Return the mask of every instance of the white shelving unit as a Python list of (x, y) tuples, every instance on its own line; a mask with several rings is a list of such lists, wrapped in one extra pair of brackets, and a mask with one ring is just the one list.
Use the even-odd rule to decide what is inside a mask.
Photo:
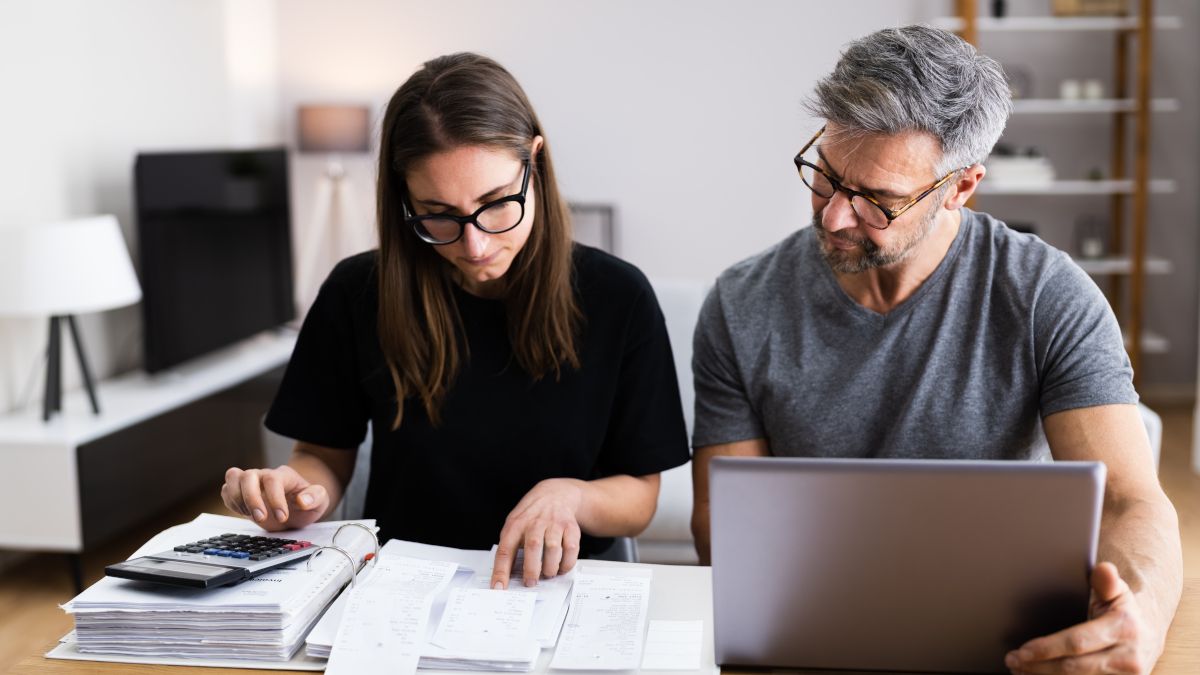
[(1112, 222), (1110, 244), (1117, 254), (1110, 259), (1077, 261), (1091, 274), (1110, 276), (1109, 298), (1122, 323), (1135, 373), (1140, 372), (1142, 354), (1163, 354), (1171, 345), (1144, 326), (1145, 275), (1171, 273), (1169, 262), (1148, 257), (1146, 248), (1149, 195), (1174, 193), (1178, 187), (1172, 179), (1150, 177), (1149, 148), (1151, 114), (1181, 111), (1180, 101), (1172, 98), (1151, 98), (1153, 36), (1157, 30), (1176, 30), (1184, 27), (1180, 17), (1155, 15), (1153, 0), (1130, 1), (1127, 15), (1118, 16), (1021, 16), (1001, 17), (980, 16), (977, 0), (957, 0), (956, 16), (933, 19), (934, 26), (957, 32), (976, 45), (986, 33), (1041, 33), (1069, 48), (1080, 41), (1114, 40), (1112, 98), (1093, 100), (1020, 99), (1014, 101), (1014, 115), (1110, 115), (1114, 120), (1110, 154), (1109, 180), (1059, 180), (1040, 183), (1006, 183), (984, 180), (976, 193), (982, 197), (997, 196), (1081, 197), (1107, 200)]
[[(1058, 180), (1046, 183), (1009, 183), (989, 182), (985, 180), (980, 183), (977, 193), (983, 195), (1077, 195), (1081, 196), (1096, 195), (1133, 194), (1135, 183), (1131, 180)], [(1150, 193), (1163, 194), (1176, 192), (1176, 184), (1174, 180), (1166, 179), (1154, 179), (1149, 182)]]
[[(1093, 275), (1115, 275), (1132, 273), (1132, 259), (1111, 257), (1095, 259), (1075, 258), (1076, 263), (1087, 273)], [(1144, 272), (1148, 274), (1169, 274), (1173, 272), (1173, 267), (1170, 261), (1162, 258), (1150, 258), (1145, 260)]]
[[(1167, 354), (1170, 350), (1169, 341), (1163, 336), (1148, 330), (1142, 332), (1141, 339), (1141, 348), (1145, 353), (1152, 354)], [(1131, 348), (1132, 340), (1128, 334), (1123, 334), (1124, 341), (1127, 348)]]
[[(1097, 32), (1132, 31), (1138, 28), (1137, 17), (1032, 17), (980, 17), (976, 19), (976, 29), (981, 32), (1039, 32), (1088, 31)], [(951, 31), (963, 31), (966, 22), (960, 17), (939, 17), (932, 22), (932, 26)], [(1153, 29), (1180, 29), (1183, 25), (1180, 17), (1168, 16), (1159, 16), (1154, 18)]]
[[(1131, 99), (1108, 99), (1086, 100), (1051, 99), (1014, 99), (1013, 104), (1013, 114), (1097, 114), (1132, 113), (1136, 111), (1136, 102)], [(1181, 108), (1178, 99), (1160, 98), (1151, 101), (1151, 112), (1162, 113), (1178, 112)]]
[[(81, 510), (79, 448), (238, 385), (286, 364), (295, 345), (295, 334), (287, 332), (264, 334), (153, 376), (140, 372), (98, 383), (97, 392), (102, 414), (94, 415), (82, 390), (65, 396), (62, 414), (45, 423), (38, 409), (27, 409), (0, 417), (0, 470), (8, 479), (0, 493), (0, 526), (0, 548), (76, 553), (82, 551), (85, 538)], [(115, 467), (120, 471), (132, 471), (136, 467)], [(129, 494), (128, 499), (137, 499), (139, 495)]]

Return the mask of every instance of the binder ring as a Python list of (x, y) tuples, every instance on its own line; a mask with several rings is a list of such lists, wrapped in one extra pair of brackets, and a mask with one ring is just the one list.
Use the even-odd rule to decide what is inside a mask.
[(375, 545), (374, 556), (373, 554), (372, 560), (377, 559), (380, 552), (380, 547), (377, 535), (372, 529), (361, 523), (352, 522), (341, 525), (335, 532), (330, 542), (336, 544), (336, 540), (341, 531), (347, 527), (356, 527), (360, 528), (368, 533), (374, 541)]
[(313, 559), (326, 550), (334, 550), (340, 553), (346, 557), (348, 562), (348, 567), (350, 574), (351, 588), (355, 587), (356, 581), (356, 571), (352, 556), (344, 549), (335, 545), (329, 545), (316, 548), (312, 554), (307, 558), (306, 565), (306, 571), (311, 572), (311, 564)]

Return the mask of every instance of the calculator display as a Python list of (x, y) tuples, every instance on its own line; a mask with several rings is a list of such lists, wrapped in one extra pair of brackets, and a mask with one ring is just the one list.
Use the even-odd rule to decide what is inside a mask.
[(198, 564), (181, 561), (165, 560), (150, 558), (141, 558), (123, 563), (127, 566), (163, 572), (172, 572), (205, 577), (214, 577), (228, 572), (228, 568), (209, 565)]

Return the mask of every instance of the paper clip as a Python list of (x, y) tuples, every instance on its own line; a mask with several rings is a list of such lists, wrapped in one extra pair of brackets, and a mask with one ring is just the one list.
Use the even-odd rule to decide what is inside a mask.
[(355, 586), (358, 568), (355, 567), (351, 554), (339, 546), (333, 545), (327, 545), (316, 548), (312, 554), (307, 558), (306, 567), (306, 571), (311, 572), (311, 566), (312, 560), (326, 550), (333, 550), (337, 551), (346, 557), (349, 563), (348, 568), (350, 570), (351, 582), (351, 588)]

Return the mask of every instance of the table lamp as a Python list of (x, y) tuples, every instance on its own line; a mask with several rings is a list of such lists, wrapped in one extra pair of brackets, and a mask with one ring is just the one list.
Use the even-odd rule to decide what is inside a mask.
[(306, 154), (323, 154), (327, 156), (326, 168), (317, 185), (312, 220), (300, 250), (296, 289), (300, 316), (304, 314), (321, 281), (319, 265), (322, 255), (332, 256), (331, 262), (358, 251), (351, 250), (359, 239), (347, 227), (362, 226), (366, 223), (353, 196), (353, 188), (338, 157), (343, 154), (360, 154), (370, 152), (370, 115), (367, 105), (324, 105), (301, 105), (298, 109), (298, 129), (299, 151)]
[(141, 290), (116, 218), (109, 214), (30, 227), (0, 228), (0, 316), (50, 316), (43, 418), (47, 422), (52, 414), (61, 410), (62, 387), (61, 326), (64, 321), (69, 327), (93, 412), (99, 414), (95, 385), (74, 316), (126, 306), (141, 300)]

